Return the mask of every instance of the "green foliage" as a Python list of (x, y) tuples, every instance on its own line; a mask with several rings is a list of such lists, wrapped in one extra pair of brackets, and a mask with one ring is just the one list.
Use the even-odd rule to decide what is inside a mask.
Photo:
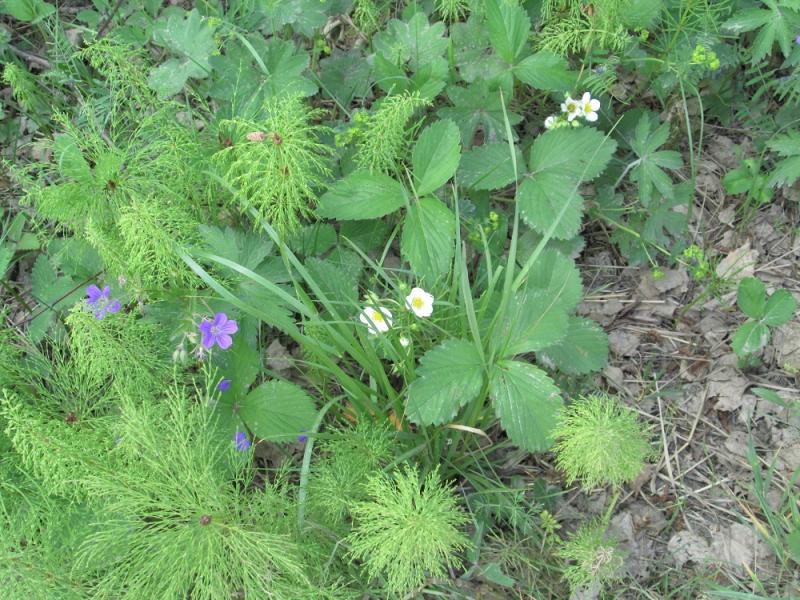
[(393, 594), (404, 594), (423, 584), (428, 577), (437, 578), (444, 576), (446, 567), (457, 567), (462, 563), (457, 554), (469, 545), (469, 541), (458, 529), (466, 523), (467, 519), (460, 509), (454, 491), (442, 483), (436, 468), (422, 480), (415, 468), (407, 467), (391, 476), (377, 475), (370, 478), (366, 485), (367, 500), (355, 503), (351, 510), (355, 523), (354, 530), (347, 538), (352, 556), (363, 561), (370, 578), (385, 578), (387, 590)]
[(558, 439), (554, 447), (557, 465), (565, 474), (569, 484), (579, 479), (583, 486), (590, 489), (601, 484), (621, 485), (636, 478), (649, 458), (653, 456), (653, 449), (649, 442), (647, 433), (637, 420), (635, 414), (622, 406), (615, 398), (602, 394), (593, 394), (576, 400), (564, 410), (552, 435)]
[(601, 586), (614, 580), (621, 578), (621, 569), (623, 565), (623, 554), (618, 544), (606, 535), (606, 524), (601, 521), (594, 521), (582, 525), (559, 549), (559, 555), (570, 563), (565, 569), (563, 576), (573, 591), (583, 588), (588, 588), (593, 585)]
[(420, 97), (419, 93), (405, 93), (400, 95), (388, 96), (381, 101), (379, 107), (371, 115), (356, 118), (356, 128), (350, 132), (358, 145), (354, 159), (358, 166), (372, 173), (393, 173), (398, 171), (399, 165), (398, 161), (403, 155), (410, 138), (409, 122), (417, 110), (430, 103)]
[(790, 186), (794, 184), (800, 176), (800, 135), (800, 131), (792, 130), (785, 134), (774, 138), (767, 143), (768, 147), (783, 158), (775, 163), (774, 169), (769, 179), (769, 184), (774, 187), (779, 186)]
[(737, 303), (739, 307), (748, 317), (747, 321), (741, 325), (733, 335), (731, 342), (734, 352), (742, 359), (759, 352), (770, 342), (770, 328), (782, 325), (792, 319), (797, 308), (797, 302), (790, 292), (784, 289), (778, 289), (767, 298), (765, 285), (759, 280), (752, 277), (741, 279), (737, 292)]
[(299, 96), (288, 99), (270, 99), (264, 106), (265, 118), (261, 120), (231, 119), (220, 122), (220, 132), (230, 144), (216, 153), (213, 158), (225, 181), (235, 192), (234, 201), (243, 212), (253, 208), (282, 235), (293, 233), (311, 213), (311, 208), (316, 201), (318, 189), (330, 171), (329, 163), (330, 149), (319, 140), (329, 129), (314, 122), (324, 114), (322, 110), (310, 108)]

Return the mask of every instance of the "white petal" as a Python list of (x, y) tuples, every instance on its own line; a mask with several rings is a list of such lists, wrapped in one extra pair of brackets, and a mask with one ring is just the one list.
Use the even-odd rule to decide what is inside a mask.
[(591, 95), (589, 92), (585, 92), (582, 97), (582, 101), (584, 104), (589, 103), (590, 103), (591, 99)]
[(585, 116), (588, 121), (593, 122), (598, 120), (598, 114), (595, 112), (590, 112), (592, 113), (587, 113)]
[(600, 101), (596, 99), (592, 99), (589, 105), (593, 111), (596, 111), (600, 109)]

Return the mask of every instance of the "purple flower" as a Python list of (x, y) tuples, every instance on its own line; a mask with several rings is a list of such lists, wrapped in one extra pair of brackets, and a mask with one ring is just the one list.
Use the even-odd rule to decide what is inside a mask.
[(795, 43), (799, 45), (800, 45), (800, 35), (798, 35), (795, 39)]
[(304, 433), (303, 433), (299, 435), (298, 434), (297, 440), (298, 442), (303, 443), (307, 442), (309, 436)]
[(237, 451), (243, 452), (249, 449), (251, 445), (250, 441), (247, 438), (245, 432), (237, 431), (234, 436), (234, 440)]
[(110, 288), (107, 284), (102, 290), (96, 285), (92, 284), (86, 290), (88, 298), (87, 303), (94, 311), (95, 319), (101, 320), (109, 313), (115, 313), (119, 311), (121, 307), (119, 300), (110, 299)]
[(231, 386), (231, 380), (229, 379), (223, 379), (218, 383), (217, 388), (220, 392), (225, 392), (229, 390)]
[(228, 349), (232, 344), (232, 340), (231, 335), (235, 334), (238, 330), (238, 326), (236, 320), (230, 320), (225, 313), (220, 312), (215, 314), (213, 321), (204, 319), (199, 326), (199, 330), (202, 335), (202, 344), (205, 349), (210, 350), (216, 344), (223, 350)]

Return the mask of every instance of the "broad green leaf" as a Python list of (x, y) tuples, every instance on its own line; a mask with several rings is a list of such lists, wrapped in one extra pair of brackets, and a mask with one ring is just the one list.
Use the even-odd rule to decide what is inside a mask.
[(460, 141), (459, 130), (451, 120), (441, 120), (429, 126), (423, 131), (415, 145), (412, 155), (413, 173), (416, 179), (415, 190), (419, 197), (434, 192), (447, 182), (455, 174), (460, 158)]
[(425, 198), (412, 205), (406, 215), (401, 238), (401, 253), (404, 259), (408, 261), (417, 276), (431, 282), (448, 273), (453, 259), (455, 239), (455, 217), (450, 209), (436, 198)]
[(218, 368), (218, 374), (219, 380), (227, 379), (232, 383), (229, 390), (221, 393), (221, 397), (234, 401), (238, 401), (244, 398), (261, 370), (261, 359), (259, 353), (247, 343), (242, 340), (237, 340), (229, 350), (212, 354), (212, 361)]
[(516, 63), (525, 46), (531, 28), (530, 19), (526, 11), (514, 2), (507, 2), (503, 0), (485, 0), (484, 7), (489, 38), (493, 47), (504, 61), (511, 65)]
[(783, 135), (777, 136), (771, 141), (767, 143), (768, 147), (784, 158), (776, 163), (772, 173), (769, 178), (769, 185), (774, 187), (779, 186), (792, 186), (800, 177), (800, 131), (795, 130), (791, 130)]
[(408, 387), (407, 415), (412, 422), (425, 425), (442, 424), (450, 421), (456, 416), (457, 410), (475, 399), (481, 391), (484, 381), (484, 370), (480, 355), (473, 344), (463, 340), (451, 339), (433, 348), (421, 358), (416, 378)]
[[(228, 227), (224, 229), (214, 226), (200, 225), (198, 229), (205, 244), (205, 248), (209, 253), (234, 262), (250, 270), (255, 270), (272, 251), (273, 243), (261, 236)], [(244, 277), (233, 270), (221, 265), (217, 265), (218, 268), (238, 279)]]
[(569, 70), (568, 65), (565, 59), (546, 51), (541, 51), (526, 58), (514, 67), (514, 73), (519, 80), (534, 88), (548, 91), (561, 92), (569, 92), (574, 88), (577, 78), (577, 73)]
[[(569, 239), (575, 236), (579, 231), (583, 214), (583, 200), (576, 190), (577, 184), (573, 179), (553, 173), (544, 172), (531, 178), (526, 178), (518, 188), (516, 199), (520, 206), (520, 213), (526, 224), (544, 236), (555, 222), (556, 225), (551, 236), (557, 239)], [(567, 205), (565, 212), (561, 214), (565, 204)]]
[(455, 23), (450, 25), (449, 30), (451, 43), (454, 47), (454, 54), (455, 64), (461, 77), (465, 82), (470, 83), (480, 80), (494, 82), (509, 75), (508, 66), (497, 53), (490, 51), (490, 44), (487, 30), (481, 17), (473, 14), (465, 23)]
[(340, 237), (346, 238), (364, 251), (369, 251), (376, 250), (384, 245), (390, 234), (392, 228), (391, 224), (381, 220), (371, 220), (367, 221), (346, 221), (340, 224), (339, 229)]
[(517, 361), (500, 361), (493, 370), (490, 381), (490, 394), (495, 412), (508, 436), (516, 445), (530, 452), (539, 452), (547, 450), (553, 443), (551, 432), (557, 424), (557, 414), (563, 404), (559, 389), (544, 371), (530, 364)]
[(14, 255), (14, 250), (10, 247), (6, 245), (0, 245), (0, 281), (3, 281), (7, 270), (10, 265)]
[[(467, 87), (451, 86), (447, 88), (447, 95), (453, 106), (440, 108), (437, 115), (443, 119), (450, 119), (456, 123), (461, 133), (462, 144), (466, 147), (471, 147), (477, 128), (483, 129), (484, 142), (492, 142), (505, 139), (506, 135), (503, 108), (499, 90), (492, 88), (486, 81), (479, 81)], [(522, 120), (521, 116), (507, 109), (508, 120), (512, 126), (517, 124)]]
[(646, 112), (638, 122), (634, 132), (634, 136), (630, 143), (632, 148), (638, 157), (636, 165), (631, 169), (630, 177), (638, 186), (640, 200), (645, 207), (649, 207), (654, 198), (654, 189), (666, 198), (673, 198), (673, 186), (672, 179), (661, 168), (677, 169), (681, 167), (682, 163), (678, 154), (673, 151), (661, 151), (657, 149), (665, 143), (669, 135), (669, 123), (664, 123), (654, 131), (651, 131), (651, 118)]
[(529, 272), (525, 285), (528, 290), (540, 292), (549, 297), (554, 298), (565, 313), (570, 313), (574, 311), (581, 299), (583, 292), (581, 276), (573, 260), (555, 249), (545, 249), (540, 255)]
[(405, 192), (402, 185), (387, 175), (360, 170), (352, 173), (332, 186), (322, 197), (317, 208), (318, 215), (322, 217), (344, 220), (356, 220), (378, 218), (395, 211), (405, 204)]
[(793, 316), (797, 307), (797, 302), (790, 292), (784, 289), (778, 289), (768, 298), (761, 320), (765, 324), (771, 326), (779, 326), (789, 321)]
[(355, 312), (358, 299), (358, 283), (362, 266), (361, 261), (355, 253), (344, 250), (340, 250), (325, 259), (311, 257), (306, 259), (305, 265), (309, 273), (320, 288), (327, 300), (333, 303), (340, 315), (347, 315)]
[(515, 294), (506, 321), (497, 339), (499, 350), (504, 350), (503, 357), (512, 357), (519, 354), (538, 351), (556, 344), (566, 335), (568, 328), (568, 318), (558, 295), (539, 291), (523, 290)]
[(323, 92), (337, 101), (340, 106), (348, 107), (355, 97), (363, 98), (368, 95), (370, 88), (371, 67), (360, 50), (354, 49), (347, 52), (335, 51), (331, 56), (320, 61), (320, 79)]
[(39, 0), (4, 0), (0, 5), (0, 11), (24, 22), (37, 23), (45, 18), (55, 12), (56, 8), (53, 4)]
[(445, 25), (440, 22), (430, 25), (424, 12), (420, 11), (413, 15), (407, 23), (393, 18), (383, 31), (375, 35), (372, 41), (373, 49), (391, 63), (398, 65), (408, 63), (412, 71), (416, 71), (426, 63), (442, 56), (447, 48), (449, 42), (445, 36)]
[(738, 356), (745, 356), (757, 352), (768, 344), (770, 337), (770, 332), (768, 327), (762, 323), (752, 320), (748, 320), (734, 333), (731, 344), (734, 351)]
[(737, 303), (740, 309), (748, 316), (754, 319), (758, 320), (762, 318), (766, 305), (766, 289), (764, 284), (757, 278), (749, 277), (741, 280), (737, 292)]
[(232, 407), (233, 411), (244, 424), (259, 438), (275, 442), (284, 442), (293, 441), (304, 431), (308, 431), (313, 424), (317, 413), (313, 400), (304, 390), (294, 384), (279, 380), (273, 380), (262, 384), (250, 392), (239, 404)]
[(335, 229), (331, 224), (316, 222), (304, 227), (291, 236), (288, 242), (289, 247), (297, 254), (304, 256), (310, 256), (323, 254), (336, 244), (337, 234)]
[(594, 322), (588, 319), (574, 317), (569, 320), (569, 327), (566, 335), (561, 342), (538, 353), (537, 358), (546, 364), (555, 367), (568, 374), (583, 374), (602, 369), (606, 364), (608, 356), (608, 341), (605, 332)]
[[(512, 159), (508, 144), (503, 142), (497, 142), (475, 147), (467, 152), (462, 156), (458, 172), (458, 182), (461, 186), (477, 190), (490, 190), (502, 188), (514, 182), (514, 171)], [(515, 145), (515, 150), (518, 170), (522, 170), (524, 167), (522, 155), (519, 149)]]
[(786, 538), (786, 544), (792, 557), (796, 563), (800, 564), (800, 524), (796, 523), (793, 526), (792, 530)]
[(549, 173), (571, 178), (577, 181), (589, 181), (597, 177), (605, 170), (617, 147), (616, 142), (603, 134), (600, 130), (590, 127), (582, 127), (577, 129), (560, 128), (548, 131), (536, 138), (531, 149), (529, 167), (534, 177), (540, 173)]
[(31, 272), (31, 295), (41, 304), (34, 310), (37, 315), (29, 324), (28, 335), (35, 342), (41, 341), (47, 331), (54, 316), (55, 312), (71, 306), (82, 298), (85, 293), (85, 289), (77, 284), (72, 278), (58, 274), (48, 257), (42, 254), (37, 257)]
[(170, 50), (178, 58), (172, 58), (150, 72), (148, 80), (149, 85), (162, 98), (167, 98), (181, 91), (189, 78), (206, 78), (211, 72), (210, 58), (217, 48), (214, 36), (215, 28), (210, 25), (208, 20), (194, 9), (184, 17), (174, 12), (168, 18), (157, 21), (153, 31), (153, 42)]

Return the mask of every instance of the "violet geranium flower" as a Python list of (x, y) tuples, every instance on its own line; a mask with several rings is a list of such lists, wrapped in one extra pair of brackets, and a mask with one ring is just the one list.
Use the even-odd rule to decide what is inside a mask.
[(245, 451), (249, 449), (251, 445), (250, 441), (247, 438), (245, 432), (237, 431), (234, 436), (234, 439), (236, 450), (241, 452)]
[(232, 383), (230, 379), (223, 379), (218, 383), (217, 388), (220, 392), (225, 392), (229, 390), (231, 386), (231, 382)]
[(209, 350), (216, 344), (223, 350), (228, 349), (232, 344), (232, 340), (231, 335), (235, 334), (238, 330), (237, 321), (229, 319), (225, 313), (220, 312), (215, 314), (213, 321), (204, 319), (199, 326), (199, 330), (202, 335), (202, 344), (205, 349)]
[(86, 290), (88, 298), (87, 303), (94, 311), (95, 320), (101, 320), (109, 313), (117, 313), (121, 307), (120, 301), (110, 298), (110, 288), (107, 284), (102, 290), (96, 285), (92, 284)]

